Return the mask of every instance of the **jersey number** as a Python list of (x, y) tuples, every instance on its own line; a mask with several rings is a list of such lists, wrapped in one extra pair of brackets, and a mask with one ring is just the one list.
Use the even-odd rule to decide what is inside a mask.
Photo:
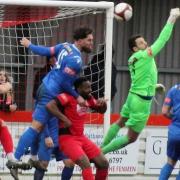
[(58, 58), (56, 62), (56, 68), (59, 69), (60, 69), (62, 62), (63, 58), (68, 55), (68, 52), (64, 49), (59, 53)]

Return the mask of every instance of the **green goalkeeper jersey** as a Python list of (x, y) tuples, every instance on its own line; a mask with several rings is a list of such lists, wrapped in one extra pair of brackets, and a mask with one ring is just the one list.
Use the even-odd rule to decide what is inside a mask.
[(131, 57), (129, 58), (128, 63), (129, 68), (131, 77), (131, 83), (130, 92), (131, 92), (144, 96), (154, 96), (155, 94), (155, 87), (157, 83), (157, 69), (156, 64), (154, 58), (160, 51), (164, 46), (169, 39), (171, 35), (173, 27), (173, 25), (167, 23), (161, 32), (158, 38), (151, 47), (149, 47), (145, 50), (140, 50), (137, 52), (133, 53)]

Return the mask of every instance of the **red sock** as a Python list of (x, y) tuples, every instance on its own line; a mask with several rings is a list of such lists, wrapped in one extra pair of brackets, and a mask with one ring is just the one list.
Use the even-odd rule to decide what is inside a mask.
[(12, 152), (13, 152), (13, 141), (10, 133), (7, 127), (8, 126), (0, 126), (0, 141), (3, 147), (5, 152), (7, 153), (5, 154)]
[(89, 168), (83, 169), (82, 172), (83, 180), (94, 180), (94, 176), (92, 172), (92, 168), (90, 166)]
[(96, 172), (95, 180), (106, 180), (106, 179), (108, 175), (108, 169), (97, 169)]

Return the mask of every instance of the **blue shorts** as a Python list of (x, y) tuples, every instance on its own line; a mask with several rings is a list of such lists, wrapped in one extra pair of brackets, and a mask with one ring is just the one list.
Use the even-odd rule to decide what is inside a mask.
[(54, 98), (55, 97), (51, 95), (48, 91), (43, 83), (42, 83), (38, 89), (37, 91), (35, 103), (35, 109), (33, 113), (33, 119), (40, 122), (41, 124), (45, 125), (48, 121), (48, 120), (52, 118), (52, 114), (48, 112), (46, 108), (46, 104)]
[(175, 161), (180, 160), (180, 137), (175, 136), (171, 134), (168, 132), (168, 136), (167, 149), (167, 156), (171, 158), (171, 159)]

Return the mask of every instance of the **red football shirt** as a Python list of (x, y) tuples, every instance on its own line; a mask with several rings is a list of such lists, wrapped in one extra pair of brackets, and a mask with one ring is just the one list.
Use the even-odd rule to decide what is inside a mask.
[[(78, 104), (76, 99), (72, 96), (68, 94), (64, 93), (57, 95), (57, 98), (60, 102), (61, 104), (64, 108), (64, 113), (66, 116), (72, 123), (71, 127), (69, 128), (72, 135), (83, 135), (84, 129), (84, 120), (87, 113), (90, 109), (96, 109), (97, 107), (96, 105), (97, 103), (96, 99), (92, 97), (86, 101), (86, 106), (84, 107), (82, 107)], [(60, 123), (60, 127), (63, 127), (63, 123)]]

